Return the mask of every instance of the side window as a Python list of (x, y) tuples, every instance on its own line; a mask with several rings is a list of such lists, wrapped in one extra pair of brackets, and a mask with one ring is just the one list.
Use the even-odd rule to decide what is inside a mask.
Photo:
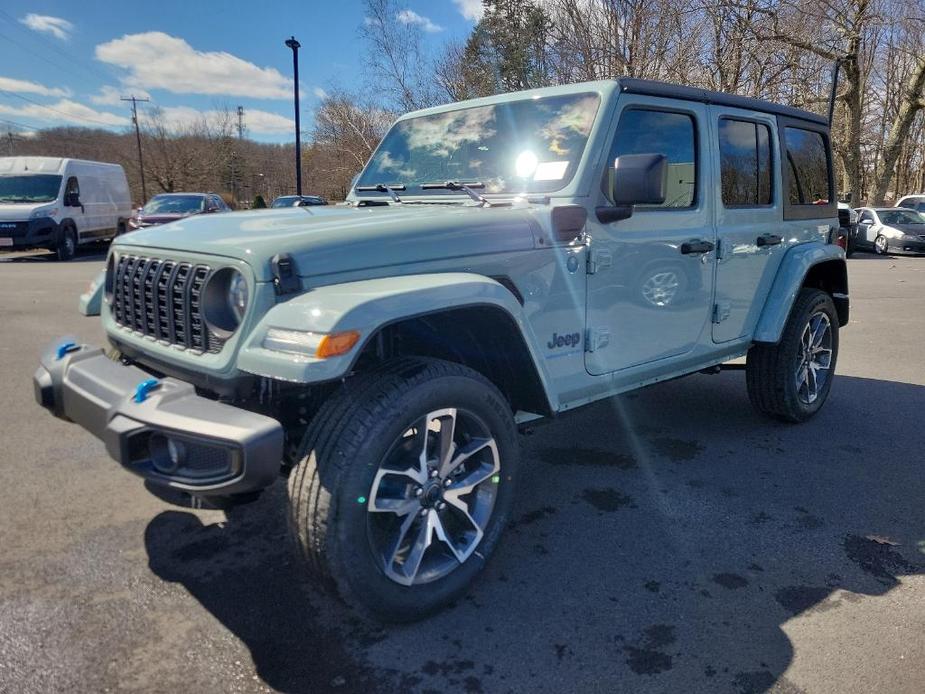
[(617, 157), (626, 154), (662, 154), (666, 156), (668, 165), (668, 178), (666, 199), (662, 205), (640, 205), (639, 208), (686, 208), (695, 205), (697, 190), (696, 177), (697, 169), (695, 123), (690, 115), (672, 112), (631, 108), (624, 111), (620, 117), (607, 165), (608, 176), (604, 176), (603, 189), (609, 195), (609, 174), (612, 170), (613, 162)]
[(921, 202), (917, 204), (916, 210), (920, 212), (925, 211), (925, 202)]
[(785, 127), (785, 145), (789, 179), (788, 197), (791, 205), (827, 205), (832, 198), (829, 177), (829, 163), (825, 140), (821, 133), (794, 127)]
[(79, 185), (78, 181), (76, 177), (70, 177), (67, 181), (65, 192), (66, 195), (71, 194), (75, 194), (79, 196)]
[(719, 122), (719, 136), (722, 202), (726, 207), (768, 205), (772, 203), (772, 169), (771, 162), (770, 129), (766, 124), (722, 117)]
[(915, 200), (902, 200), (897, 206), (910, 209), (915, 209)]
[(868, 221), (872, 221), (872, 217), (871, 213), (870, 213), (866, 211), (862, 212), (859, 218), (859, 222)]

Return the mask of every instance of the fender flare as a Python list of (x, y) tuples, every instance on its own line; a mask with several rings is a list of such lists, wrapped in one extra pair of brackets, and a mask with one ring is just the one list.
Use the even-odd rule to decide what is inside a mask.
[[(767, 296), (753, 336), (753, 342), (777, 343), (780, 339), (796, 298), (812, 268), (823, 263), (839, 261), (844, 265), (845, 261), (844, 251), (836, 245), (819, 242), (811, 242), (797, 245), (788, 250), (782, 260)], [(844, 301), (846, 312), (848, 296), (846, 284), (842, 295), (833, 298)]]
[[(348, 374), (361, 350), (383, 327), (403, 320), (460, 308), (486, 306), (502, 310), (517, 328), (530, 355), (533, 366), (548, 400), (550, 395), (549, 377), (535, 350), (536, 342), (520, 304), (510, 290), (491, 278), (472, 273), (437, 273), (384, 278), (324, 286), (306, 292), (274, 307), (264, 315), (247, 337), (237, 359), (237, 369), (259, 376), (306, 384), (341, 379)], [(326, 333), (356, 330), (361, 336), (357, 344), (343, 356), (320, 359), (267, 349), (262, 344), (269, 328)]]

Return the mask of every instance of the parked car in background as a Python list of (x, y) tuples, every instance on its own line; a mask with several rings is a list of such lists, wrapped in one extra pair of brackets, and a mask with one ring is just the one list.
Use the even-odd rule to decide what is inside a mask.
[(850, 257), (856, 249), (856, 238), (858, 231), (858, 213), (845, 202), (838, 202), (837, 206), (839, 225), (839, 230), (837, 240), (837, 244), (844, 248), (847, 257)]
[(81, 244), (108, 240), (125, 231), (126, 222), (131, 215), (131, 199), (124, 171), (120, 165), (55, 157), (0, 157), (0, 249), (46, 248), (55, 251), (59, 260), (67, 260), (73, 257)]
[(187, 217), (196, 214), (230, 212), (231, 210), (218, 194), (212, 193), (165, 193), (153, 196), (144, 207), (140, 208), (128, 223), (129, 230), (134, 230), (166, 223)]
[(858, 209), (859, 217), (859, 230), (856, 241), (857, 248), (868, 250), (884, 255), (892, 253), (903, 254), (925, 254), (925, 215), (914, 210), (897, 207), (891, 208), (873, 208), (865, 207)]
[(908, 195), (903, 197), (896, 203), (896, 207), (898, 207), (915, 210), (915, 211), (925, 213), (925, 194), (920, 194), (916, 195)]
[(328, 205), (327, 199), (319, 196), (305, 196), (292, 195), (288, 196), (280, 196), (273, 200), (270, 208), (296, 207), (307, 206)]

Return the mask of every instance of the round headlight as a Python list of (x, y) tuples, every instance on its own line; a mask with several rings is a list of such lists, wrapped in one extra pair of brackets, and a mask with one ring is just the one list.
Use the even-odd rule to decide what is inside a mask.
[(202, 298), (203, 314), (210, 331), (220, 338), (227, 338), (235, 331), (243, 319), (247, 307), (248, 297), (248, 290), (246, 280), (241, 273), (232, 268), (222, 268), (212, 275), (205, 286)]
[(233, 271), (228, 287), (228, 301), (231, 308), (236, 317), (238, 324), (242, 320), (247, 306), (248, 294), (247, 283), (243, 276), (237, 271)]

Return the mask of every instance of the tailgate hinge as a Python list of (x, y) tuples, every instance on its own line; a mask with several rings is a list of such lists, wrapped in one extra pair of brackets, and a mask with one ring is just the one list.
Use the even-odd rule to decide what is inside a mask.
[(585, 341), (585, 352), (593, 352), (608, 346), (610, 338), (610, 330), (606, 328), (594, 328), (586, 330)]
[(610, 251), (603, 248), (591, 249), (588, 254), (587, 261), (587, 274), (594, 274), (605, 269), (609, 269), (612, 265), (612, 255)]

